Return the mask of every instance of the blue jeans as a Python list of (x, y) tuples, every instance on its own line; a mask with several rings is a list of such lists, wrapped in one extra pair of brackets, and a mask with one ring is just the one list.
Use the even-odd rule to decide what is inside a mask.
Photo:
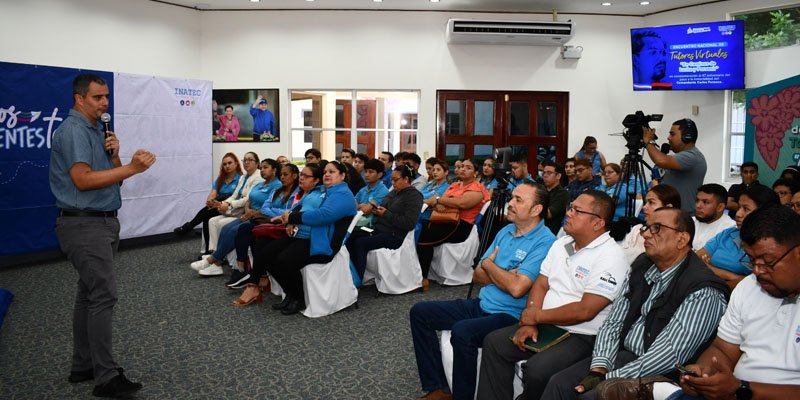
[(422, 389), (427, 392), (448, 387), (441, 359), (441, 352), (436, 331), (451, 330), (451, 342), (453, 349), (453, 399), (473, 400), (477, 375), (478, 350), (487, 334), (497, 329), (513, 325), (519, 322), (516, 318), (507, 314), (488, 314), (480, 309), (480, 299), (460, 299), (448, 301), (434, 301), (417, 303), (410, 309), (410, 324), (415, 353)]
[(221, 228), (216, 250), (212, 254), (212, 256), (215, 260), (220, 261), (224, 260), (228, 253), (235, 249), (235, 241), (239, 226), (244, 223), (238, 218), (221, 227)]

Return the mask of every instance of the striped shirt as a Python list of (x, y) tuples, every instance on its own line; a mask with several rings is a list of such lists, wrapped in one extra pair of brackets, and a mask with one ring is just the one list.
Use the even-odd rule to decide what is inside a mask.
[(645, 278), (652, 287), (651, 293), (642, 306), (641, 312), (624, 339), (624, 348), (639, 356), (636, 360), (632, 361), (618, 369), (613, 368), (619, 347), (620, 333), (630, 305), (629, 299), (625, 296), (629, 291), (629, 280), (626, 280), (623, 293), (614, 303), (610, 314), (598, 332), (590, 368), (604, 368), (609, 371), (605, 378), (628, 378), (664, 374), (674, 369), (675, 364), (686, 362), (708, 338), (714, 334), (726, 307), (726, 301), (723, 293), (708, 287), (696, 291), (687, 296), (667, 325), (653, 342), (645, 353), (644, 347), (645, 319), (656, 299), (667, 289), (683, 259), (664, 272), (660, 272), (653, 264), (645, 274)]

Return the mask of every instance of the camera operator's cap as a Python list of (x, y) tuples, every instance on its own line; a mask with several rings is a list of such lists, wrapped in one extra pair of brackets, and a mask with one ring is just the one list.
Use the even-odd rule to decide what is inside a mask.
[(259, 104), (266, 104), (269, 102), (266, 99), (262, 98), (259, 102)]

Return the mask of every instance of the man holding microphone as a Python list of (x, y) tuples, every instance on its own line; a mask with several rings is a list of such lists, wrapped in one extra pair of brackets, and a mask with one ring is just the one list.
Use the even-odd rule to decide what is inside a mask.
[(142, 384), (129, 381), (112, 357), (112, 316), (117, 297), (113, 259), (118, 247), (120, 227), (116, 212), (121, 206), (120, 186), (123, 180), (146, 170), (156, 162), (156, 156), (148, 151), (140, 149), (135, 152), (129, 164), (122, 165), (119, 155), (119, 142), (111, 130), (104, 131), (99, 119), (109, 106), (109, 89), (104, 79), (94, 74), (80, 74), (73, 81), (74, 107), (53, 135), (49, 175), (49, 182), (60, 212), (55, 227), (60, 246), (78, 273), (79, 277), (73, 320), (73, 359), (68, 382), (75, 383), (94, 379), (95, 385), (93, 395), (101, 397), (119, 397), (129, 395), (141, 389)]

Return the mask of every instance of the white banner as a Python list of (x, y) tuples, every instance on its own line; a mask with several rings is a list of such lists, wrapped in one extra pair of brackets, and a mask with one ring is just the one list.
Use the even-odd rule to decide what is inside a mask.
[(214, 178), (209, 172), (212, 166), (211, 117), (212, 82), (205, 81), (116, 73), (114, 80), (114, 89), (112, 93), (114, 104), (113, 128), (119, 139), (123, 164), (129, 162), (133, 153), (140, 148), (146, 149), (157, 155), (157, 162), (148, 170), (125, 181), (122, 187), (123, 206), (120, 210), (121, 232), (119, 236), (123, 239), (170, 232), (176, 227), (190, 220), (204, 204)]

